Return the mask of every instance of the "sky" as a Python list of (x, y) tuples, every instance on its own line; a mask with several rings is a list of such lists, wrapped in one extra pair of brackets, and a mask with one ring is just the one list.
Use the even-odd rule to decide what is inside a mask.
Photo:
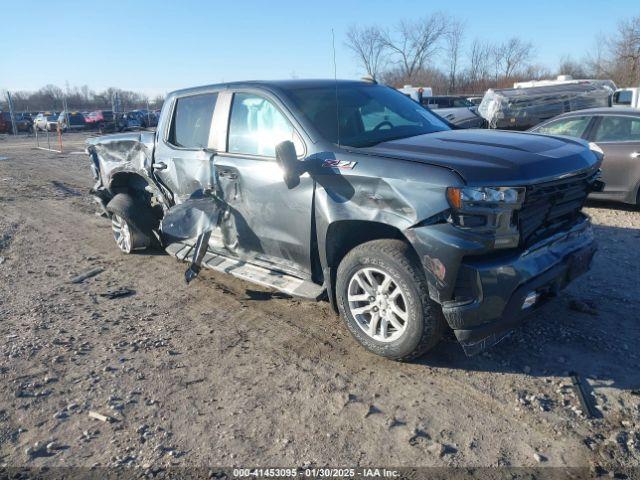
[(535, 62), (554, 69), (565, 54), (578, 60), (595, 48), (597, 35), (611, 35), (620, 20), (640, 14), (639, 0), (565, 0), (507, 1), (451, 0), (447, 1), (377, 0), (260, 1), (246, 0), (204, 1), (193, 0), (153, 1), (144, 0), (80, 1), (0, 0), (0, 22), (3, 32), (0, 38), (0, 90), (35, 90), (47, 84), (78, 86), (87, 85), (95, 91), (111, 86), (143, 92), (152, 96), (185, 87), (238, 80), (290, 78), (333, 78), (332, 42), (331, 31), (335, 32), (337, 74), (339, 78), (360, 78), (364, 73), (344, 43), (346, 32), (350, 25), (376, 25), (391, 28), (402, 19), (416, 19), (437, 11), (453, 16), (466, 24), (465, 47), (475, 38), (498, 42), (517, 36), (535, 45)]

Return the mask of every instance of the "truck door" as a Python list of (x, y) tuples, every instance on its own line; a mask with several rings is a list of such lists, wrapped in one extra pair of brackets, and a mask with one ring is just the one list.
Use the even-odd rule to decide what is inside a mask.
[(158, 139), (154, 157), (153, 169), (156, 176), (173, 195), (173, 199), (176, 204), (182, 203), (193, 195), (214, 187), (213, 167), (213, 153), (215, 138), (215, 132), (212, 125), (218, 97), (218, 92), (210, 92), (176, 97), (169, 107), (170, 111), (164, 123), (158, 127)]
[(217, 152), (214, 162), (219, 189), (228, 208), (221, 225), (227, 249), (248, 261), (304, 278), (309, 278), (311, 271), (311, 231), (313, 182), (308, 173), (303, 174), (296, 188), (288, 189), (283, 179), (283, 173), (275, 158), (275, 146), (284, 139), (293, 141), (300, 159), (305, 155), (304, 143), (294, 124), (295, 119), (289, 115), (276, 98), (270, 97), (263, 92), (234, 92), (231, 101), (226, 152)]

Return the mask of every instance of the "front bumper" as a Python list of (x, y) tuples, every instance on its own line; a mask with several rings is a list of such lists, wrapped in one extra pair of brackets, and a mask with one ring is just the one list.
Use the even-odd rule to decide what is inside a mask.
[[(596, 247), (590, 221), (585, 217), (568, 231), (561, 232), (538, 243), (525, 251), (497, 252), (477, 255), (473, 250), (466, 250), (470, 245), (464, 242), (458, 245), (448, 241), (448, 260), (459, 259), (459, 264), (443, 262), (444, 271), (434, 273), (433, 258), (421, 256), (428, 276), (435, 280), (435, 284), (430, 283), (430, 295), (440, 303), (445, 317), (467, 355), (474, 355), (497, 343), (527, 316), (549, 300), (575, 278), (589, 269)], [(523, 308), (526, 298), (529, 305)], [(445, 252), (441, 245), (440, 252)]]

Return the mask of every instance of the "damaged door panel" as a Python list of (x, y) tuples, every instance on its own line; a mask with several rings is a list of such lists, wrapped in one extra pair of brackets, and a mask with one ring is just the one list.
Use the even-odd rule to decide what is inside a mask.
[(373, 353), (395, 359), (412, 359), (436, 345), (444, 328), (452, 328), (466, 354), (473, 355), (498, 342), (520, 322), (588, 268), (596, 248), (589, 220), (580, 212), (585, 199), (598, 183), (602, 154), (590, 150), (586, 142), (532, 134), (453, 130), (436, 116), (393, 89), (368, 82), (292, 80), (277, 82), (240, 82), (176, 91), (167, 96), (155, 133), (104, 136), (87, 141), (97, 182), (92, 191), (108, 214), (116, 216), (120, 243), (129, 245), (126, 254), (148, 245), (143, 241), (153, 234), (166, 251), (189, 264), (184, 278), (190, 283), (205, 267), (296, 296), (317, 300), (325, 294), (356, 340)]
[(155, 176), (172, 192), (174, 203), (181, 203), (195, 194), (213, 190), (215, 182), (213, 167), (214, 141), (212, 126), (213, 118), (218, 96), (217, 91), (209, 93), (190, 95), (174, 100), (170, 107), (170, 114), (171, 122), (158, 131), (160, 138), (156, 149), (153, 167)]
[(289, 189), (283, 180), (283, 171), (276, 160), (275, 145), (284, 140), (294, 141), (297, 146), (296, 156), (301, 160), (305, 157), (304, 144), (292, 122), (278, 105), (277, 100), (267, 94), (249, 90), (234, 92), (229, 115), (228, 136), (228, 152), (216, 155), (215, 168), (220, 192), (228, 208), (222, 223), (223, 233), (229, 237), (226, 246), (241, 258), (269, 268), (304, 278), (311, 276), (311, 214), (314, 182), (308, 174), (302, 175), (296, 189)]

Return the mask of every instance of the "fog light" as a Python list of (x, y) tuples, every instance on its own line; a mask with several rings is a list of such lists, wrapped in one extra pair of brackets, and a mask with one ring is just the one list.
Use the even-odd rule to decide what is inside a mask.
[(527, 309), (533, 306), (539, 300), (540, 296), (537, 292), (533, 291), (529, 293), (528, 293), (523, 302), (521, 309)]

